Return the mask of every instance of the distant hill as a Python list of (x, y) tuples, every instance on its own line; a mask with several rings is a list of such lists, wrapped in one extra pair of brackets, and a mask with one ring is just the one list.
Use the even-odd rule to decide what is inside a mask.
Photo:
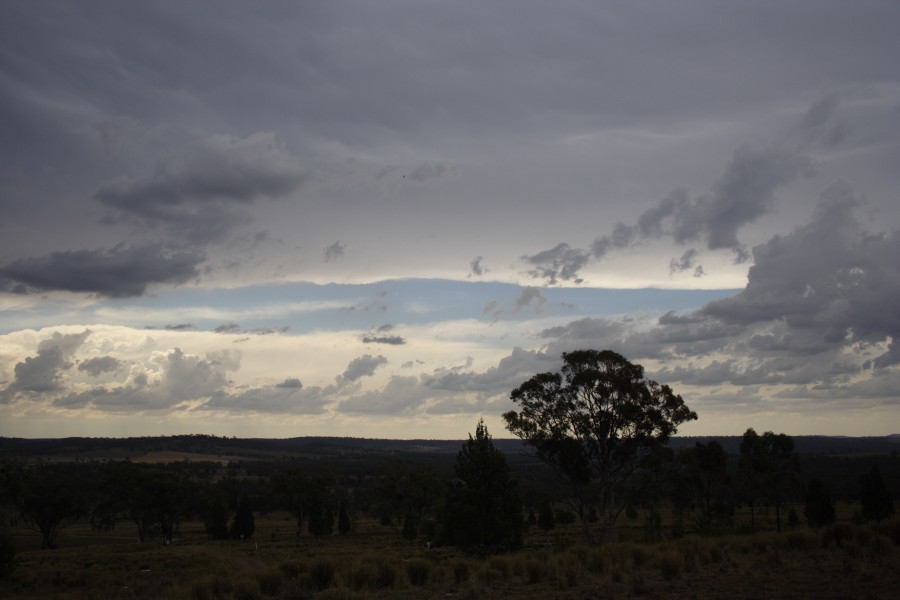
[[(92, 438), (78, 437), (47, 439), (33, 439), (0, 437), (0, 456), (10, 456), (63, 459), (136, 460), (150, 453), (176, 453), (185, 459), (202, 460), (262, 460), (366, 457), (370, 458), (455, 456), (464, 440), (404, 440), (332, 437), (304, 437), (281, 439), (257, 438), (232, 438), (207, 435), (177, 435), (173, 436), (119, 438)], [(896, 454), (900, 449), (900, 434), (876, 437), (793, 436), (796, 453), (810, 455), (858, 456), (882, 454)], [(719, 441), (729, 454), (739, 453), (740, 436), (701, 436), (697, 437), (674, 437), (669, 444), (676, 448), (690, 446), (698, 442)], [(527, 456), (532, 453), (519, 439), (494, 439), (494, 444), (503, 452), (512, 456)]]

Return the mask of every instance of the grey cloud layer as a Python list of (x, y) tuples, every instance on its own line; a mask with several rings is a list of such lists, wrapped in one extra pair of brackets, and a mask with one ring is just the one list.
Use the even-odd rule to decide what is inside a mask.
[(141, 246), (127, 246), (121, 245), (108, 249), (56, 252), (45, 257), (16, 259), (0, 267), (0, 289), (25, 292), (31, 289), (41, 291), (65, 291), (81, 293), (91, 293), (109, 297), (126, 297), (142, 295), (150, 284), (180, 284), (196, 278), (200, 275), (199, 266), (206, 257), (201, 251), (170, 249), (160, 244)]

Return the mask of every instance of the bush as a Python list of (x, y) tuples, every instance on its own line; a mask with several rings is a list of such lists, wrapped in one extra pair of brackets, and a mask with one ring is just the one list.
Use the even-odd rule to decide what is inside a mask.
[(658, 561), (660, 571), (664, 579), (668, 581), (678, 577), (684, 568), (684, 558), (682, 554), (675, 550), (668, 550), (661, 552)]
[(396, 579), (396, 570), (392, 565), (380, 560), (375, 562), (367, 562), (357, 565), (352, 571), (350, 575), (350, 583), (354, 590), (370, 590), (393, 587)]
[(311, 582), (314, 588), (318, 591), (322, 591), (330, 587), (334, 580), (335, 574), (335, 567), (330, 561), (319, 560), (312, 565), (309, 572)]
[(279, 564), (279, 569), (286, 579), (297, 579), (306, 569), (306, 565), (300, 561), (286, 561)]
[(253, 574), (262, 593), (269, 597), (276, 596), (280, 593), (282, 583), (282, 573), (279, 569), (271, 568), (257, 571)]
[(525, 562), (525, 571), (529, 584), (533, 584), (540, 583), (544, 578), (546, 574), (547, 566), (544, 561), (535, 559), (530, 559)]
[(457, 584), (464, 584), (469, 582), (471, 575), (471, 566), (469, 562), (464, 560), (458, 560), (453, 565), (453, 569), (454, 582)]
[(425, 560), (417, 559), (411, 559), (406, 566), (406, 571), (410, 584), (420, 587), (426, 585), (431, 569), (431, 564)]

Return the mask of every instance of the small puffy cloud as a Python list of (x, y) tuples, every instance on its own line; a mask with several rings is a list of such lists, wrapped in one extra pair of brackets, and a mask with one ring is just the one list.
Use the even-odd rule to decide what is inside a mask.
[(240, 331), (240, 325), (234, 322), (228, 322), (230, 323), (225, 323), (218, 326), (214, 329), (214, 333), (236, 333)]
[(402, 345), (406, 344), (406, 339), (400, 336), (389, 334), (395, 327), (391, 324), (385, 324), (363, 335), (361, 339), (363, 343), (377, 343), (391, 345)]
[(376, 356), (366, 354), (352, 360), (348, 365), (343, 374), (340, 376), (343, 381), (352, 382), (364, 377), (372, 376), (377, 368), (384, 365), (388, 362), (386, 357), (380, 355)]
[(44, 257), (19, 259), (0, 266), (0, 289), (12, 287), (16, 284), (40, 291), (64, 291), (95, 294), (110, 297), (130, 297), (143, 295), (150, 284), (180, 284), (200, 276), (199, 266), (205, 259), (205, 254), (195, 251), (169, 249), (158, 243), (142, 246), (119, 246), (109, 249), (56, 252)]
[(97, 357), (82, 361), (78, 365), (78, 371), (86, 372), (93, 377), (97, 377), (104, 373), (117, 371), (121, 367), (123, 363), (119, 360), (110, 356), (105, 356), (101, 357)]
[(547, 301), (538, 288), (529, 286), (522, 289), (516, 300), (514, 312), (518, 313), (523, 310), (529, 308), (535, 313), (541, 313), (543, 306)]
[(173, 324), (165, 325), (164, 329), (168, 331), (184, 331), (196, 329), (193, 323), (181, 323), (179, 324)]
[(343, 258), (347, 244), (341, 244), (339, 240), (324, 249), (324, 261), (327, 263)]
[(470, 278), (474, 276), (478, 277), (483, 275), (489, 270), (482, 265), (483, 256), (477, 256), (470, 264), (470, 271), (469, 276)]
[(553, 248), (543, 251), (531, 256), (521, 256), (522, 260), (532, 267), (527, 274), (536, 279), (544, 279), (550, 285), (556, 284), (560, 280), (580, 283), (584, 280), (579, 276), (579, 271), (587, 265), (590, 259), (590, 253), (584, 250), (572, 248), (567, 243), (561, 243)]

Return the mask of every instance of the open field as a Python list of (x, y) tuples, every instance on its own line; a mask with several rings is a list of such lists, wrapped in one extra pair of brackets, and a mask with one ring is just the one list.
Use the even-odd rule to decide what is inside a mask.
[[(854, 525), (844, 522), (819, 531), (801, 527), (789, 531), (702, 538), (692, 536), (658, 543), (620, 542), (591, 547), (583, 544), (577, 527), (527, 534), (526, 543), (551, 541), (551, 546), (533, 545), (514, 554), (484, 558), (465, 555), (452, 548), (431, 548), (408, 545), (394, 530), (360, 518), (351, 534), (319, 540), (294, 535), (293, 524), (286, 516), (258, 516), (256, 534), (250, 541), (207, 542), (201, 523), (184, 523), (172, 547), (162, 547), (155, 541), (139, 545), (128, 524), (120, 524), (113, 532), (94, 532), (84, 523), (65, 529), (58, 550), (39, 551), (39, 539), (24, 528), (14, 528), (18, 564), (11, 578), (0, 583), (1, 598), (162, 598), (183, 599), (226, 598), (623, 598), (828, 598), (833, 599), (894, 598), (900, 586), (900, 520), (880, 524)], [(625, 537), (639, 537), (639, 526), (622, 531)]]

